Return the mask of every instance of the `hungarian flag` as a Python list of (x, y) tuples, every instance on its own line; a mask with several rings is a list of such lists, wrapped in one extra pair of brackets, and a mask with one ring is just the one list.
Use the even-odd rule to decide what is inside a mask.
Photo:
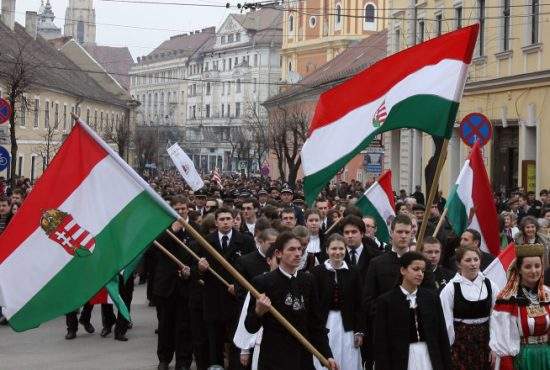
[(94, 132), (85, 123), (77, 122), (55, 157), (7, 228), (0, 237), (0, 305), (12, 328), (18, 332), (36, 327), (42, 323), (77, 309), (92, 297), (126, 266), (131, 262), (167, 227), (177, 218), (177, 214)]
[(395, 214), (395, 200), (392, 187), (392, 182), (391, 171), (388, 170), (378, 178), (376, 182), (369, 187), (355, 205), (362, 211), (363, 215), (366, 215), (374, 217), (377, 227), (376, 238), (382, 242), (389, 243), (390, 239), (390, 230), (389, 225)]
[(304, 144), (301, 153), (304, 175), (304, 189), (307, 203), (312, 204), (320, 191), (352, 158), (369, 145), (376, 136), (387, 131), (405, 128), (414, 128), (434, 136), (450, 138), (454, 121), (462, 94), (479, 28), (477, 24), (441, 36), (395, 54), (380, 61), (341, 84), (321, 94), (310, 125), (308, 138)]
[(457, 179), (451, 191), (446, 204), (448, 221), (456, 235), (460, 236), (466, 228), (472, 228), (480, 232), (482, 240), (481, 247), (483, 250), (497, 256), (500, 250), (499, 225), (497, 213), (490, 181), (487, 174), (483, 160), (479, 143), (480, 142), (476, 142)]
[(510, 266), (515, 259), (516, 258), (515, 247), (514, 243), (510, 243), (493, 261), (483, 272), (483, 274), (498, 286), (501, 291), (506, 284), (507, 280), (507, 273)]

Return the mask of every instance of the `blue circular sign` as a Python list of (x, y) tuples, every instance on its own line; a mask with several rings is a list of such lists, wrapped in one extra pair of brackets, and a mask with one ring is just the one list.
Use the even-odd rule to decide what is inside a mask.
[(0, 147), (0, 171), (1, 171), (5, 170), (8, 166), (10, 161), (10, 155), (8, 151), (8, 150), (1, 146)]
[(460, 136), (465, 144), (471, 147), (478, 141), (482, 147), (483, 146), (488, 143), (492, 136), (493, 129), (490, 120), (484, 115), (480, 113), (470, 113), (460, 122)]

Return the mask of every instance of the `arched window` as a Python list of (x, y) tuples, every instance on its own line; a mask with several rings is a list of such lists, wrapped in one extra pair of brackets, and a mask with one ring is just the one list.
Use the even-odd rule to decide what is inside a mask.
[(288, 71), (292, 71), (292, 62), (289, 62), (288, 65)]
[(366, 23), (374, 23), (375, 21), (375, 12), (376, 10), (374, 5), (372, 4), (367, 4), (365, 7), (365, 11), (364, 18)]
[(337, 4), (336, 7), (336, 24), (341, 24), (341, 4)]
[(81, 19), (77, 24), (77, 42), (81, 44), (85, 43), (84, 42), (84, 23)]
[(293, 17), (294, 19), (293, 15), (290, 15), (288, 19), (288, 28), (289, 32), (293, 32)]

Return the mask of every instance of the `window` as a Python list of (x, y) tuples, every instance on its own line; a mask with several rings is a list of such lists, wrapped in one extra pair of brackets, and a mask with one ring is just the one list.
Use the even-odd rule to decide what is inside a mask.
[(210, 118), (210, 106), (211, 105), (207, 104), (205, 106), (205, 116), (206, 118)]
[(211, 84), (212, 83), (208, 82), (206, 84), (206, 95), (211, 95)]
[[(103, 112), (100, 112), (100, 131), (103, 130), (104, 117)], [(71, 108), (72, 110), (75, 108)]]
[(97, 126), (98, 118), (98, 114), (97, 110), (94, 110), (94, 127), (96, 130)]
[(503, 18), (502, 20), (503, 24), (503, 28), (502, 51), (508, 51), (510, 48), (510, 15), (511, 13), (510, 0), (503, 0)]
[(230, 104), (227, 104), (227, 117), (230, 117), (231, 116), (231, 112), (229, 111), (231, 111), (230, 106)]
[(254, 67), (256, 67), (258, 64), (258, 54), (254, 54), (254, 60), (253, 58), (254, 62), (252, 63), (254, 63)]
[(225, 110), (225, 106), (223, 103), (221, 106), (221, 117), (224, 117)]
[(310, 28), (315, 28), (316, 24), (316, 18), (315, 16), (311, 16), (309, 19), (309, 24)]
[(456, 29), (462, 28), (462, 6), (459, 6), (455, 8), (455, 23)]
[(207, 62), (205, 62), (204, 67), (204, 71), (207, 71), (205, 72), (209, 71), (209, 63)]
[(236, 93), (240, 93), (241, 91), (241, 81), (242, 80), (238, 79), (236, 81)]
[(241, 35), (242, 34), (238, 33), (235, 35), (236, 41), (236, 42), (240, 42), (241, 40)]
[(228, 36), (228, 43), (232, 43), (234, 40), (234, 36), (235, 35), (231, 34), (229, 35)]
[(225, 44), (226, 37), (225, 36), (221, 36), (221, 44)]
[(34, 156), (31, 156), (31, 181), (34, 181), (35, 177), (35, 172), (36, 160), (36, 156), (32, 155)]
[(237, 67), (238, 63), (238, 57), (235, 57), (234, 60), (234, 66)]
[[(67, 126), (67, 107), (68, 106), (64, 105), (63, 110), (63, 130), (66, 130)], [(96, 111), (95, 124), (97, 124), (97, 113)]]
[(222, 68), (224, 72), (226, 69), (226, 61), (224, 58), (222, 61)]
[(437, 36), (441, 36), (442, 32), (442, 14), (437, 14), (436, 17), (436, 32)]
[(530, 16), (531, 14), (530, 21), (530, 44), (537, 44), (539, 41), (539, 11), (540, 13), (539, 4), (540, 0), (531, 0), (530, 9)]
[(398, 28), (395, 29), (394, 42), (394, 51), (396, 52), (400, 50), (400, 40), (401, 36), (400, 29)]
[(241, 105), (240, 101), (239, 103), (238, 101), (235, 105), (235, 117), (240, 117)]
[(228, 62), (229, 66), (228, 69), (231, 70), (232, 68), (232, 60), (230, 57), (228, 61), (229, 63)]
[[(24, 97), (23, 100), (21, 104), (20, 115), (20, 125), (22, 126), (26, 126), (26, 100)], [(1, 93), (0, 95), (1, 97)]]
[(294, 28), (294, 17), (293, 15), (289, 15), (288, 22), (288, 30), (289, 32), (293, 32)]
[(336, 7), (336, 15), (335, 22), (337, 27), (339, 28), (341, 25), (341, 4), (337, 4)]
[(39, 117), (40, 105), (40, 101), (39, 99), (35, 99), (34, 110), (34, 114), (33, 127), (37, 128), (38, 126), (39, 128)]
[(257, 83), (257, 78), (253, 78), (253, 92), (256, 92), (257, 90), (257, 85), (256, 87)]
[(365, 7), (364, 15), (364, 19), (365, 23), (374, 23), (375, 21), (375, 6), (372, 4), (367, 4)]
[(289, 72), (292, 71), (292, 62), (289, 62), (288, 65), (288, 70)]
[[(57, 129), (59, 126), (59, 103), (55, 103), (54, 112), (54, 127)], [(88, 124), (89, 118), (89, 117), (88, 117), (87, 122)]]
[(19, 156), (18, 159), (17, 168), (17, 172), (18, 176), (21, 176), (22, 174), (23, 160), (23, 156)]
[(80, 20), (77, 24), (77, 42), (81, 44), (85, 43), (84, 42), (84, 21)]
[(418, 25), (418, 32), (417, 36), (418, 38), (417, 42), (421, 44), (424, 40), (425, 34), (425, 24), (424, 20), (419, 20)]
[(192, 108), (192, 118), (195, 119), (196, 119), (196, 105), (193, 105)]
[(478, 55), (482, 57), (485, 53), (485, 42), (484, 44), (485, 38), (485, 0), (478, 0), (478, 20), (479, 24)]
[(50, 114), (49, 105), (50, 105), (48, 101), (45, 102), (44, 117), (44, 126), (45, 128), (49, 128), (50, 126)]

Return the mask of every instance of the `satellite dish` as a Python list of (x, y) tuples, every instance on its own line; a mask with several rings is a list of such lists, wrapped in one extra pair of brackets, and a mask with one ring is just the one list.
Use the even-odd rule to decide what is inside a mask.
[(295, 83), (299, 82), (302, 78), (302, 76), (298, 73), (294, 71), (289, 71), (288, 74), (288, 78), (289, 82), (294, 84)]

